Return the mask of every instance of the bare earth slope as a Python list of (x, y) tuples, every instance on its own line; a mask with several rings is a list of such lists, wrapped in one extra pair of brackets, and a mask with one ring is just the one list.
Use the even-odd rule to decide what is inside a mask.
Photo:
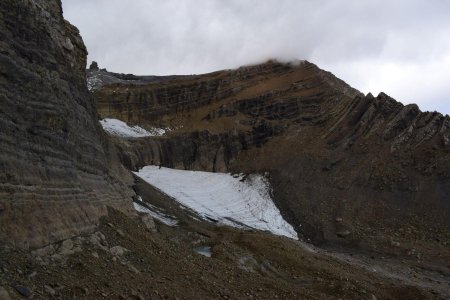
[(11, 243), (24, 248), (40, 246), (92, 230), (98, 222), (99, 217), (107, 213), (105, 204), (127, 211), (130, 207), (132, 192), (128, 187), (131, 177), (119, 163), (97, 120), (93, 103), (86, 86), (85, 72), (86, 62), (86, 50), (77, 29), (63, 19), (60, 1), (2, 0), (0, 4), (0, 199), (0, 244)]
[(94, 92), (100, 117), (117, 118), (132, 124), (173, 128), (167, 136), (139, 139), (117, 140), (123, 162), (131, 169), (153, 164), (184, 169), (242, 172), (269, 172), (274, 190), (275, 200), (284, 215), (307, 240), (332, 247), (341, 246), (405, 255), (412, 253), (445, 262), (448, 257), (450, 217), (450, 118), (436, 112), (421, 112), (415, 104), (405, 106), (382, 93), (376, 97), (362, 94), (331, 74), (306, 61), (287, 64), (270, 61), (264, 64), (175, 79), (163, 78), (159, 81), (142, 85), (124, 84), (106, 85)]

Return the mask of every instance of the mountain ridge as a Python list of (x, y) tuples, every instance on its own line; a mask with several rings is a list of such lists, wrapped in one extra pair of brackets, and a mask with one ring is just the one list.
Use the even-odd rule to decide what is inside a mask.
[[(116, 83), (136, 83), (137, 77), (94, 70), (88, 73), (115, 84), (99, 86), (89, 93), (86, 78), (86, 49), (77, 29), (64, 20), (60, 0), (5, 0), (0, 2), (0, 236), (0, 298), (67, 299), (248, 299), (366, 299), (447, 299), (449, 271), (448, 176), (449, 149), (445, 139), (448, 133), (448, 120), (437, 114), (419, 112), (415, 106), (404, 107), (385, 95), (366, 96), (311, 63), (291, 65), (275, 62), (197, 76), (155, 78), (150, 76), (133, 85)], [(304, 242), (263, 232), (269, 219), (285, 225), (291, 238), (298, 235)], [(212, 174), (170, 170), (163, 167), (239, 174)], [(147, 165), (147, 175), (140, 179), (135, 171)], [(195, 200), (189, 211), (181, 202), (182, 198)], [(218, 225), (220, 219), (226, 219), (239, 228)], [(249, 198), (255, 191), (262, 197), (256, 202)], [(271, 212), (268, 219), (257, 217), (262, 213)], [(142, 125), (131, 128), (122, 121)], [(150, 179), (154, 173), (160, 185)], [(255, 221), (261, 230), (252, 230)]]
[[(118, 84), (107, 85), (93, 92), (100, 118), (117, 118), (132, 124), (174, 128), (166, 136), (116, 142), (128, 168), (136, 169), (151, 164), (183, 169), (228, 172), (270, 172), (276, 203), (290, 222), (308, 238), (318, 243), (352, 245), (362, 245), (369, 248), (377, 247), (369, 240), (373, 233), (386, 244), (387, 251), (400, 251), (388, 245), (390, 240), (395, 240), (395, 229), (420, 224), (422, 230), (436, 229), (440, 240), (449, 240), (447, 212), (450, 208), (446, 195), (450, 193), (450, 117), (434, 112), (421, 112), (416, 105), (403, 105), (384, 93), (377, 96), (363, 94), (328, 72), (306, 61), (297, 65), (269, 61), (265, 64), (167, 80), (142, 85)], [(390, 226), (376, 224), (381, 214), (390, 221)], [(349, 232), (348, 236), (342, 237), (341, 232)]]

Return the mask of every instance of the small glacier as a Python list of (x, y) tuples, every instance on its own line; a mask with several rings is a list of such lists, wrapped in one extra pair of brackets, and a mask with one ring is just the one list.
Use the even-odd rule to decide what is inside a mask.
[(208, 172), (179, 170), (154, 166), (147, 166), (134, 173), (147, 182), (171, 197), (184, 206), (193, 210), (205, 220), (215, 221), (220, 224), (243, 228), (249, 228), (267, 231), (277, 235), (282, 235), (294, 239), (298, 239), (297, 233), (291, 225), (284, 220), (271, 198), (270, 193), (270, 184), (263, 175), (253, 174), (247, 176)]

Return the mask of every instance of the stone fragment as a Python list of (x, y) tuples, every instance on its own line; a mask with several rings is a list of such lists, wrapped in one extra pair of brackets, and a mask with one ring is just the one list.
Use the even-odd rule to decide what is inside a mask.
[(130, 264), (129, 263), (128, 267), (130, 271), (136, 274), (140, 273), (140, 272), (137, 268)]
[(32, 295), (32, 291), (28, 287), (21, 285), (16, 285), (15, 288), (18, 293), (23, 296), (27, 298), (28, 298)]
[(74, 253), (73, 249), (74, 245), (73, 241), (71, 239), (67, 239), (62, 242), (60, 247), (58, 250), (59, 254), (62, 255), (69, 255)]
[(72, 250), (74, 246), (74, 244), (72, 240), (70, 239), (66, 239), (68, 240), (64, 240), (61, 244), (61, 248), (68, 249), (68, 250)]
[(115, 255), (116, 256), (121, 256), (128, 252), (129, 252), (129, 250), (121, 246), (113, 246), (115, 247), (111, 247), (110, 250), (111, 254)]
[(350, 235), (352, 233), (348, 230), (341, 230), (343, 231), (339, 231), (335, 234), (339, 237), (342, 238), (344, 238)]
[(33, 278), (38, 274), (36, 273), (38, 272), (35, 271), (31, 272), (28, 276), (28, 278)]
[(59, 264), (65, 261), (65, 257), (63, 257), (63, 256), (59, 254), (55, 254), (50, 257), (51, 261), (57, 264)]
[(102, 249), (106, 251), (110, 250), (107, 248), (108, 244), (104, 235), (100, 232), (96, 232), (92, 234), (91, 235), (89, 241), (94, 246)]
[(51, 287), (47, 285), (44, 285), (44, 289), (48, 294), (52, 295), (52, 296), (56, 294), (56, 291)]
[(55, 253), (55, 249), (53, 245), (48, 245), (48, 246), (34, 250), (33, 252), (32, 250), (32, 255), (35, 257), (42, 257), (49, 256)]
[(147, 215), (143, 215), (142, 217), (141, 215), (141, 220), (147, 229), (152, 232), (156, 232), (156, 226), (154, 220), (151, 216)]
[(144, 300), (145, 300), (145, 297), (138, 292), (139, 291), (133, 290), (132, 290), (131, 294), (133, 297), (133, 299)]
[(395, 241), (391, 241), (391, 246), (398, 247), (400, 246), (400, 242)]

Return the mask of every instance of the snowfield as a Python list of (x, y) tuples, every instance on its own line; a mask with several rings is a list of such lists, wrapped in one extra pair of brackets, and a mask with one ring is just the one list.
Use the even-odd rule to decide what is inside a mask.
[(248, 176), (219, 173), (178, 170), (153, 166), (147, 166), (134, 173), (184, 206), (191, 209), (200, 215), (203, 219), (241, 228), (250, 228), (269, 231), (277, 235), (282, 235), (297, 240), (297, 234), (291, 225), (283, 219), (278, 209), (274, 204), (270, 196), (270, 186), (266, 178), (260, 175), (254, 174)]
[(100, 120), (100, 122), (103, 128), (108, 134), (121, 137), (128, 138), (139, 138), (153, 136), (160, 136), (165, 134), (167, 130), (160, 128), (153, 128), (150, 132), (138, 126), (131, 127), (121, 120), (105, 118), (106, 119)]

